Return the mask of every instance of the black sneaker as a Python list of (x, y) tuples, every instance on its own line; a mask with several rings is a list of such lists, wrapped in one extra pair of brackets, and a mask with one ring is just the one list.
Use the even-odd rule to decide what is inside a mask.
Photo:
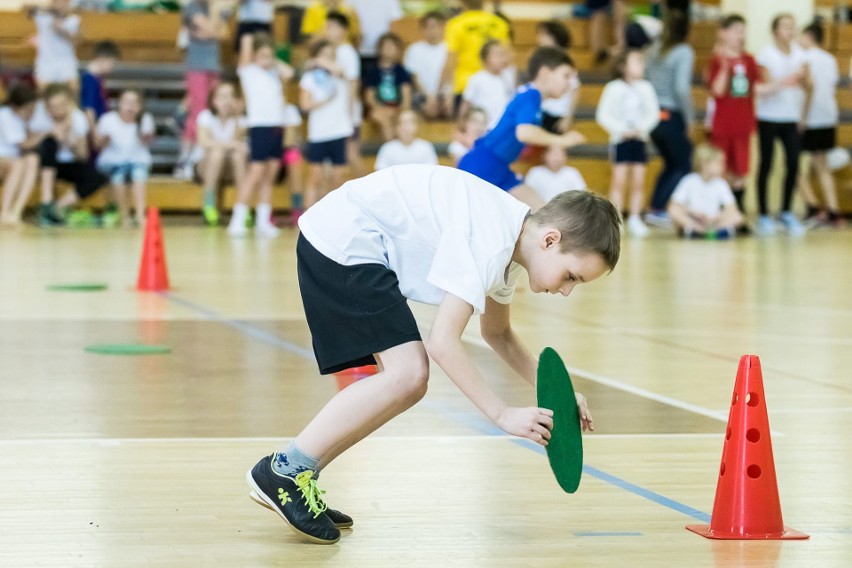
[(265, 456), (246, 475), (246, 480), (257, 496), (270, 508), (280, 515), (292, 530), (310, 542), (321, 544), (333, 544), (340, 539), (340, 531), (326, 513), (327, 507), (313, 477), (314, 472), (309, 470), (297, 474), (295, 478), (278, 474), (272, 469), (271, 462), (273, 456)]
[(58, 226), (62, 226), (64, 223), (64, 219), (59, 215), (52, 203), (42, 203), (39, 207), (37, 217), (38, 224), (43, 227)]
[[(324, 512), (338, 529), (351, 529), (354, 523), (351, 517), (339, 511), (329, 508)], [(251, 491), (249, 495), (252, 500), (258, 504), (268, 509), (273, 510), (255, 491)]]

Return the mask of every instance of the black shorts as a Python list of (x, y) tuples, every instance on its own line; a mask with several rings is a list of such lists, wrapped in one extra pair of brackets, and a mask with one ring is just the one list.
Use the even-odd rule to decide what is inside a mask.
[(284, 154), (283, 137), (283, 128), (279, 127), (252, 127), (248, 129), (249, 138), (250, 162), (258, 162), (270, 160), (280, 160)]
[(298, 279), (306, 318), (312, 337), (312, 345), (321, 375), (330, 374), (354, 367), (376, 364), (374, 354), (405, 343), (422, 340), (413, 315), (400, 289), (396, 274), (382, 264), (365, 264), (346, 266), (339, 264), (320, 253), (300, 234), (296, 246)]
[(802, 136), (802, 150), (808, 152), (824, 152), (830, 150), (836, 146), (836, 127), (827, 128), (807, 129)]
[(647, 145), (643, 140), (630, 139), (617, 144), (611, 147), (611, 154), (613, 162), (617, 164), (626, 163), (646, 164), (648, 160), (647, 151)]
[(346, 156), (346, 138), (342, 138), (333, 140), (320, 142), (308, 142), (305, 150), (304, 157), (310, 163), (321, 164), (329, 160), (334, 166), (341, 166), (346, 165), (347, 161)]
[(607, 10), (610, 8), (611, 0), (585, 0), (585, 4), (587, 8), (590, 12), (594, 12), (602, 10)]
[(542, 112), (542, 116), (541, 127), (545, 130), (552, 133), (560, 134), (557, 128), (558, 123), (565, 117), (553, 115), (546, 112)]

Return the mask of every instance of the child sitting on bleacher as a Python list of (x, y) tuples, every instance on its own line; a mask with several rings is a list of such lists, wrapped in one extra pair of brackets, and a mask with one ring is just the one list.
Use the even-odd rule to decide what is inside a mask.
[(487, 119), (485, 111), (477, 107), (470, 107), (461, 117), (458, 123), (451, 142), (448, 147), (448, 153), (452, 158), (456, 167), (464, 156), (472, 149), (475, 142), (487, 132)]
[[(562, 97), (554, 99), (549, 98), (542, 101), (542, 127), (551, 132), (558, 133), (564, 133), (571, 129), (577, 105), (579, 101), (579, 91), (581, 84), (576, 72), (572, 77), (569, 89)], [(567, 28), (559, 21), (553, 20), (539, 23), (537, 27), (537, 47), (556, 47), (567, 51), (571, 45), (571, 35)]]
[(706, 238), (727, 239), (736, 235), (736, 229), (742, 225), (744, 220), (730, 187), (723, 177), (725, 170), (725, 153), (721, 150), (705, 143), (696, 148), (692, 157), (697, 170), (681, 179), (672, 196), (667, 210), (675, 227), (687, 238)]
[(441, 76), (447, 57), (447, 47), (444, 37), (445, 20), (443, 14), (437, 11), (430, 11), (420, 18), (420, 23), (423, 39), (413, 43), (407, 48), (404, 58), (404, 65), (412, 76), (414, 96), (413, 105), (428, 119), (449, 118), (453, 116), (454, 101), (451, 84), (442, 85)]
[(5, 106), (0, 107), (0, 178), (3, 182), (2, 206), (0, 210), (0, 226), (12, 227), (20, 225), (22, 212), (34, 187), (38, 172), (38, 156), (33, 151), (35, 142), (28, 134), (27, 123), (33, 113), (37, 99), (36, 93), (29, 88), (18, 86), (11, 89), (8, 95)]
[[(349, 84), (342, 69), (337, 65), (334, 46), (326, 40), (319, 40), (313, 44), (310, 50), (311, 59), (306, 66), (306, 70), (300, 82), (300, 108), (308, 114), (307, 143), (304, 157), (308, 163), (308, 179), (305, 187), (304, 206), (306, 211), (330, 189), (342, 185), (347, 165), (347, 141), (354, 131), (351, 109)], [(325, 179), (324, 164), (331, 161), (331, 180)]]
[(578, 170), (567, 165), (567, 150), (563, 147), (553, 145), (547, 147), (543, 155), (543, 164), (530, 168), (525, 177), (525, 183), (533, 189), (546, 203), (560, 193), (567, 191), (586, 190), (587, 184)]
[(626, 225), (629, 234), (635, 237), (645, 237), (650, 231), (640, 217), (644, 203), (644, 181), (647, 163), (647, 142), (651, 132), (659, 121), (660, 110), (656, 94), (650, 82), (644, 79), (644, 57), (641, 51), (629, 50), (618, 59), (615, 69), (615, 79), (606, 84), (596, 111), (596, 122), (610, 134), (610, 152), (613, 163), (610, 191), (610, 199), (619, 211), (623, 209), (625, 188), (629, 185), (629, 215)]
[[(151, 115), (143, 111), (143, 104), (141, 96), (137, 91), (126, 90), (119, 97), (117, 110), (106, 113), (98, 121), (95, 134), (96, 145), (100, 150), (97, 160), (97, 169), (110, 179), (123, 227), (142, 226), (145, 220), (146, 186), (151, 167), (151, 154), (149, 148), (155, 137), (155, 125)], [(131, 182), (134, 210), (134, 217), (130, 218), (130, 205), (128, 201), (127, 182)]]
[(380, 126), (384, 140), (389, 140), (393, 138), (393, 124), (400, 112), (411, 108), (412, 87), (411, 76), (400, 62), (402, 53), (402, 40), (394, 34), (390, 33), (380, 37), (377, 46), (379, 56), (376, 68), (367, 71), (364, 78), (364, 86), (366, 90), (365, 99), (370, 109), (370, 116)]
[(231, 82), (223, 82), (216, 86), (209, 95), (208, 108), (199, 113), (197, 121), (197, 143), (193, 158), (196, 165), (196, 170), (202, 181), (204, 190), (203, 197), (202, 213), (207, 224), (214, 227), (219, 224), (218, 195), (226, 166), (230, 166), (227, 177), (236, 182), (244, 179), (248, 152), (246, 140), (246, 121), (235, 84)]
[(485, 43), (480, 53), (483, 69), (473, 74), (468, 81), (462, 95), (462, 104), (460, 108), (460, 114), (464, 114), (469, 107), (479, 107), (485, 111), (489, 131), (496, 125), (514, 94), (515, 84), (503, 73), (509, 66), (509, 52), (503, 44), (496, 40), (492, 40)]
[(104, 79), (111, 74), (120, 55), (119, 47), (113, 41), (104, 41), (96, 44), (92, 58), (88, 64), (80, 72), (80, 107), (86, 114), (89, 119), (90, 130), (94, 131), (98, 120), (109, 110), (109, 103)]
[(28, 8), (37, 30), (36, 40), (36, 55), (34, 72), (35, 78), (40, 90), (52, 83), (63, 83), (68, 85), (76, 90), (78, 78), (78, 62), (75, 50), (75, 45), (80, 34), (80, 15), (73, 14), (70, 0), (51, 0), (49, 8)]
[(418, 125), (417, 115), (412, 110), (407, 110), (400, 113), (396, 120), (396, 139), (388, 141), (380, 147), (375, 164), (375, 171), (396, 165), (411, 164), (427, 164), (438, 165), (438, 158), (432, 143), (417, 137)]
[(237, 71), (246, 103), (250, 161), (247, 174), (241, 181), (228, 230), (229, 236), (238, 237), (247, 235), (246, 223), (249, 211), (248, 204), (256, 191), (257, 198), (255, 228), (255, 234), (260, 237), (274, 238), (280, 233), (272, 222), (272, 190), (277, 178), (284, 150), (283, 143), (286, 105), (282, 83), (293, 77), (294, 73), (291, 67), (275, 58), (273, 39), (268, 34), (243, 35)]

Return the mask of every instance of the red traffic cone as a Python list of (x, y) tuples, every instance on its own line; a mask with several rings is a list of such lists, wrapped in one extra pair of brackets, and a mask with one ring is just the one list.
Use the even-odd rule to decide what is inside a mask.
[(165, 252), (158, 209), (151, 206), (148, 211), (145, 227), (144, 242), (137, 285), (137, 289), (141, 291), (163, 291), (169, 289)]
[(745, 355), (740, 360), (728, 422), (714, 504), (710, 525), (687, 525), (687, 529), (707, 538), (717, 539), (768, 540), (807, 539), (809, 536), (784, 526), (781, 512), (760, 363), (757, 356)]
[(334, 374), (337, 382), (339, 391), (362, 379), (373, 375), (377, 373), (377, 367), (374, 365), (367, 365), (347, 369)]

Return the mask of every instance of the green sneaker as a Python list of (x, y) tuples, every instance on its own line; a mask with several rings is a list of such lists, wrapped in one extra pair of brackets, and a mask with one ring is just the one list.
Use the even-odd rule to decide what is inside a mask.
[(90, 210), (82, 209), (80, 210), (75, 210), (68, 214), (67, 221), (68, 226), (80, 228), (81, 227), (92, 227), (97, 225), (97, 220)]
[(246, 217), (245, 224), (246, 228), (252, 228), (254, 225), (254, 220), (252, 212), (249, 210)]
[(46, 227), (61, 226), (66, 222), (63, 218), (56, 210), (56, 209), (52, 203), (50, 204), (41, 204), (38, 209), (37, 220), (39, 226)]
[(219, 222), (219, 214), (217, 210), (214, 206), (207, 205), (203, 207), (202, 212), (205, 220), (208, 225), (213, 227), (218, 226)]
[(106, 210), (101, 217), (101, 225), (106, 228), (115, 228), (119, 226), (121, 222), (121, 218), (120, 214), (116, 211)]

